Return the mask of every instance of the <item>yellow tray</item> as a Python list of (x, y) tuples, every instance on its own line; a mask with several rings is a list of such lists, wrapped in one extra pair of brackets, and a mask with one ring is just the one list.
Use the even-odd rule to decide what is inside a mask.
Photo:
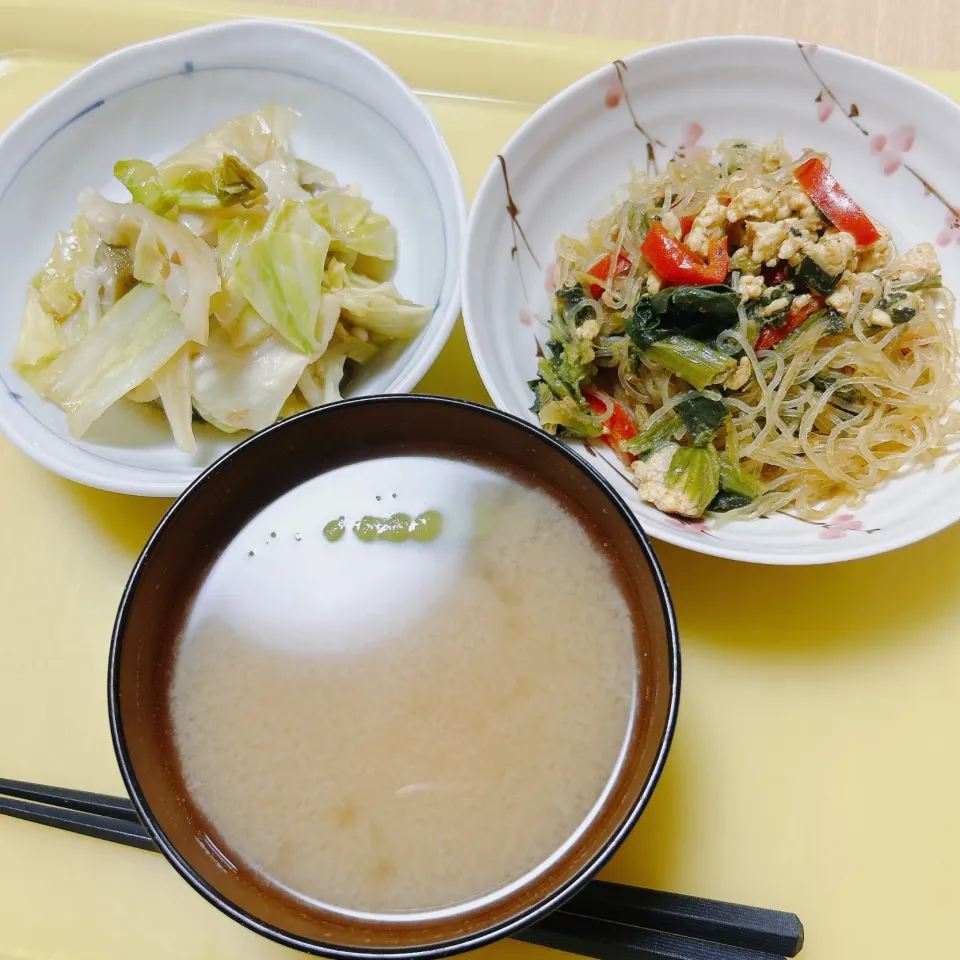
[[(955, 947), (955, 912), (960, 896), (960, 525), (930, 540), (890, 555), (829, 568), (758, 568), (658, 546), (673, 591), (683, 636), (684, 680), (678, 731), (665, 775), (641, 823), (604, 873), (607, 879), (798, 911), (806, 926), (808, 960), (940, 960)], [(167, 504), (88, 490), (48, 474), (0, 439), (0, 775), (113, 793), (123, 791), (110, 743), (105, 701), (107, 651), (114, 612), (130, 566)], [(0, 0), (0, 128), (92, 58), (135, 41), (235, 15), (271, 15), (314, 21), (365, 45), (392, 65), (423, 97), (441, 124), (471, 195), (496, 151), (538, 104), (581, 75), (637, 46), (624, 41), (471, 30), (428, 24), (334, 19), (282, 2), (71, 2), (67, 0)], [(155, 855), (0, 817), (0, 959), (7, 960), (251, 960), (296, 955), (242, 929), (196, 895)], [(460, 326), (420, 389), (486, 400)], [(487, 958), (533, 958), (535, 947), (506, 942), (486, 949)], [(960, 73), (916, 73), (954, 98), (960, 98)]]

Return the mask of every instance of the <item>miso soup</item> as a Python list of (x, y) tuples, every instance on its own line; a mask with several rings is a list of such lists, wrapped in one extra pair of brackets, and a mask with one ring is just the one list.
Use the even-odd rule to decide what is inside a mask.
[(625, 747), (638, 690), (637, 631), (610, 560), (586, 522), (550, 494), (481, 463), (433, 456), (403, 456), (349, 465), (319, 476), (283, 496), (250, 521), (210, 569), (186, 620), (172, 669), (169, 694), (170, 727), (183, 780), (221, 851), (291, 896), (349, 913), (422, 912), (478, 900), (538, 871), (586, 826), (612, 780)]

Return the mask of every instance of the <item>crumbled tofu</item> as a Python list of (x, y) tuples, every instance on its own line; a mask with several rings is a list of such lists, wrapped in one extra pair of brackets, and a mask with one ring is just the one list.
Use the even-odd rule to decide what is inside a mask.
[(760, 298), (766, 288), (764, 280), (762, 276), (742, 276), (739, 281), (738, 290), (740, 294), (742, 302), (746, 302)]
[(577, 337), (584, 340), (592, 340), (599, 336), (600, 330), (600, 322), (595, 318), (591, 318), (576, 328), (575, 332)]
[(788, 308), (791, 302), (789, 298), (785, 297), (779, 297), (763, 308), (762, 315), (765, 319), (777, 314)]
[(889, 314), (885, 311), (878, 308), (874, 308), (869, 315), (867, 322), (873, 326), (885, 328), (892, 328), (893, 322)]
[(667, 232), (675, 239), (681, 239), (682, 231), (682, 225), (677, 215), (669, 211), (659, 215), (660, 222)]
[(787, 222), (775, 223), (748, 221), (744, 226), (746, 242), (751, 248), (750, 256), (754, 263), (759, 264), (773, 260), (775, 265), (779, 249), (788, 234), (789, 226)]
[(857, 268), (858, 272), (869, 272), (881, 269), (887, 266), (894, 256), (894, 246), (888, 234), (882, 233), (880, 239), (860, 252)]
[(660, 291), (662, 287), (662, 278), (656, 271), (651, 269), (651, 270), (645, 281), (647, 291), (654, 294)]
[(706, 257), (708, 253), (710, 241), (723, 237), (726, 208), (718, 201), (716, 197), (712, 195), (694, 219), (690, 230), (685, 239), (686, 246), (692, 251)]
[(752, 365), (745, 355), (740, 360), (735, 370), (723, 381), (722, 385), (725, 389), (734, 390), (742, 389), (749, 381), (753, 373)]
[(919, 244), (907, 252), (903, 258), (905, 266), (900, 272), (902, 277), (908, 273), (916, 275), (916, 279), (935, 276), (940, 272), (941, 267), (933, 244), (927, 242)]
[(748, 218), (756, 220), (773, 219), (777, 206), (776, 194), (767, 188), (756, 187), (745, 189), (732, 198), (731, 202), (726, 211), (726, 219), (732, 223)]
[(692, 501), (682, 490), (669, 488), (666, 484), (666, 475), (669, 469), (674, 455), (680, 446), (674, 443), (668, 443), (656, 450), (644, 460), (638, 459), (631, 465), (638, 484), (638, 492), (641, 499), (653, 505), (663, 512), (691, 517), (699, 516), (700, 512)]
[(789, 217), (793, 214), (798, 214), (802, 219), (819, 221), (819, 214), (816, 207), (805, 192), (800, 187), (790, 187), (779, 193), (776, 211), (777, 220), (781, 220)]
[(853, 236), (847, 232), (838, 231), (826, 234), (815, 244), (809, 245), (805, 252), (829, 275), (833, 277), (838, 275), (849, 268), (856, 257), (857, 245)]
[(788, 262), (793, 266), (798, 265), (804, 254), (806, 247), (816, 242), (809, 230), (801, 221), (796, 218), (792, 218), (781, 222), (788, 225), (787, 235), (779, 247), (776, 259)]
[(846, 271), (834, 290), (826, 299), (826, 304), (845, 317), (849, 312), (854, 302), (854, 292), (858, 284), (857, 275)]
[(812, 300), (812, 296), (809, 294), (801, 294), (794, 299), (792, 306), (797, 310), (805, 308)]

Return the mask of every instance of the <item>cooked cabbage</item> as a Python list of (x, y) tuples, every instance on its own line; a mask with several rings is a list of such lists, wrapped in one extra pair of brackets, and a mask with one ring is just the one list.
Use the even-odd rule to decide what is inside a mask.
[(194, 414), (223, 431), (256, 430), (307, 406), (337, 401), (348, 366), (370, 362), (386, 341), (416, 337), (432, 311), (406, 300), (389, 280), (396, 257), (396, 231), (354, 187), (341, 187), (333, 173), (294, 156), (288, 140), (298, 117), (290, 108), (274, 105), (226, 122), (160, 163), (135, 158), (118, 161), (113, 172), (130, 194), (130, 201), (116, 204), (89, 188), (78, 196), (79, 215), (68, 230), (58, 234), (46, 263), (31, 282), (13, 363), (38, 393), (65, 409), (72, 434), (79, 438), (112, 403), (122, 400), (163, 407), (178, 449), (195, 453)]

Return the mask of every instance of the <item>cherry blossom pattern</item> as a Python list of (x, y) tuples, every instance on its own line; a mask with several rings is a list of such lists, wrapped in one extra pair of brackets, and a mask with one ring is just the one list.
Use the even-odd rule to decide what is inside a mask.
[(912, 149), (916, 138), (916, 129), (911, 125), (907, 124), (897, 128), (889, 134), (878, 133), (872, 137), (870, 143), (871, 153), (879, 156), (883, 173), (888, 176), (894, 174), (903, 164), (903, 155)]
[(824, 540), (837, 540), (845, 538), (847, 533), (858, 532), (869, 534), (877, 532), (879, 528), (869, 529), (864, 529), (862, 522), (856, 519), (852, 513), (839, 514), (830, 521), (825, 523), (817, 523), (816, 525), (821, 527), (819, 537)]
[(692, 519), (684, 520), (674, 517), (668, 517), (667, 521), (670, 525), (695, 534), (710, 535), (709, 529), (705, 521)]
[(707, 153), (706, 148), (698, 145), (704, 133), (704, 128), (697, 121), (692, 121), (685, 127), (684, 134), (684, 138), (677, 151), (678, 156), (688, 159), (698, 155)]
[(520, 323), (525, 326), (532, 326), (534, 318), (532, 312), (527, 308), (520, 309), (519, 317)]
[(817, 108), (817, 118), (819, 122), (824, 123), (828, 120), (835, 110), (836, 104), (830, 97), (824, 97), (822, 90), (816, 98)]
[(960, 217), (951, 211), (946, 211), (944, 218), (944, 227), (936, 238), (936, 243), (943, 248), (953, 243), (960, 245)]
[(619, 71), (615, 71), (614, 76), (608, 76), (604, 84), (604, 106), (608, 109), (614, 109), (618, 107), (623, 99), (625, 91), (623, 80)]

